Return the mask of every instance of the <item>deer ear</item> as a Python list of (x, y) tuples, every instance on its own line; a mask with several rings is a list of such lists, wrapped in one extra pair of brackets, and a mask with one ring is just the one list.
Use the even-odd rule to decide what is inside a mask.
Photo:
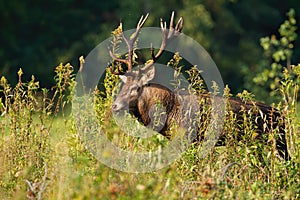
[(119, 75), (119, 77), (123, 83), (126, 83), (127, 81), (127, 76), (121, 75)]
[(152, 80), (154, 78), (155, 74), (155, 68), (156, 67), (152, 66), (150, 67), (144, 71), (142, 71), (142, 74), (140, 80), (140, 84), (143, 85), (148, 84), (148, 82)]

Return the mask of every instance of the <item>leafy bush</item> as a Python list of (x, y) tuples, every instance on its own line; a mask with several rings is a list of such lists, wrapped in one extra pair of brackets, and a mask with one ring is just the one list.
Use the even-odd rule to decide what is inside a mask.
[[(290, 9), (287, 13), (288, 19), (283, 22), (278, 30), (279, 34), (279, 39), (274, 35), (261, 38), (260, 43), (264, 50), (264, 53), (266, 57), (266, 60), (263, 60), (260, 66), (259, 73), (255, 74), (254, 77), (250, 76), (246, 77), (247, 79), (254, 78), (248, 82), (250, 82), (249, 87), (255, 91), (257, 96), (263, 99), (270, 99), (266, 102), (278, 101), (282, 100), (281, 97), (280, 91), (278, 90), (281, 84), (281, 81), (284, 77), (284, 67), (286, 67), (289, 73), (293, 74), (291, 67), (291, 60), (294, 49), (294, 44), (296, 40), (297, 36), (297, 29), (296, 22), (295, 13), (294, 9)], [(255, 83), (253, 86), (252, 81)], [(266, 62), (268, 60), (271, 62)]]

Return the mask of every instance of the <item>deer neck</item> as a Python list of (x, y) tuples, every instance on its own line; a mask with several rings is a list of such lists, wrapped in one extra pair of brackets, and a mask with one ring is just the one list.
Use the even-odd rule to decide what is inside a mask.
[(163, 106), (167, 115), (172, 112), (176, 112), (177, 105), (177, 101), (176, 96), (171, 90), (164, 86), (157, 84), (152, 84), (152, 83), (142, 87), (140, 91), (139, 97), (137, 101), (137, 105), (136, 112), (134, 112), (135, 115), (142, 120), (142, 122), (146, 125), (150, 122), (149, 113), (150, 109), (154, 106), (158, 104)]

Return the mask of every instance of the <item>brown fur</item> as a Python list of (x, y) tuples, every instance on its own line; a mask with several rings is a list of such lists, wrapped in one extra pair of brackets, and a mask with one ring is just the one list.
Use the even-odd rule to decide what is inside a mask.
[[(173, 137), (171, 134), (170, 130), (174, 122), (180, 127), (188, 128), (190, 126), (187, 118), (195, 119), (195, 114), (194, 117), (181, 112), (191, 109), (193, 113), (200, 112), (199, 120), (197, 140), (203, 140), (203, 134), (208, 126), (210, 114), (203, 112), (207, 107), (212, 107), (210, 106), (212, 99), (208, 94), (203, 94), (197, 97), (195, 97), (187, 93), (178, 95), (160, 84), (148, 83), (153, 79), (155, 72), (154, 66), (144, 71), (135, 71), (126, 76), (122, 76), (120, 77), (124, 83), (114, 103), (112, 108), (114, 111), (125, 110), (127, 105), (129, 109), (145, 126), (151, 125), (151, 115), (153, 107), (159, 102), (165, 110), (165, 120), (161, 127), (158, 131), (163, 135), (170, 139)], [(240, 133), (237, 139), (241, 139), (243, 132), (244, 117), (248, 118), (254, 125), (260, 138), (263, 134), (267, 134), (276, 130), (276, 135), (275, 139), (276, 143), (276, 147), (280, 156), (286, 160), (290, 159), (288, 152), (286, 143), (284, 123), (280, 112), (272, 107), (259, 102), (253, 102), (251, 101), (245, 102), (238, 98), (229, 98), (227, 105), (227, 112), (224, 114), (228, 117), (231, 110), (237, 120), (234, 125), (238, 132)], [(223, 144), (222, 142), (226, 136), (223, 133), (218, 144)], [(218, 96), (216, 100), (225, 100)], [(189, 105), (181, 102), (191, 102)]]

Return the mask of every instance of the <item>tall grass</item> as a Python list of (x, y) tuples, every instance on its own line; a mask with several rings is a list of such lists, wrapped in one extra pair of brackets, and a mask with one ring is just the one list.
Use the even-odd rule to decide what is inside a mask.
[[(285, 120), (288, 143), (288, 147), (292, 157), (292, 161), (284, 162), (279, 160), (273, 142), (275, 132), (264, 138), (270, 142), (264, 143), (255, 138), (255, 129), (249, 120), (245, 120), (243, 125), (245, 135), (237, 141), (236, 121), (234, 113), (228, 111), (225, 124), (226, 138), (225, 146), (215, 148), (204, 158), (200, 157), (200, 149), (198, 145), (192, 145), (180, 158), (170, 165), (158, 171), (139, 174), (122, 172), (109, 168), (94, 158), (81, 141), (71, 115), (64, 109), (71, 97), (70, 93), (75, 84), (73, 68), (68, 64), (57, 66), (55, 79), (57, 83), (51, 90), (40, 88), (39, 83), (34, 77), (28, 82), (22, 82), (22, 71), (18, 71), (19, 81), (15, 87), (11, 86), (3, 76), (0, 85), (1, 98), (0, 109), (1, 113), (0, 124), (1, 135), (0, 142), (0, 194), (1, 199), (144, 199), (300, 199), (300, 175), (299, 171), (300, 155), (300, 137), (298, 127), (297, 97), (299, 84), (300, 65), (292, 67), (292, 72), (286, 72), (281, 84), (280, 90), (284, 101), (274, 106), (281, 110)], [(95, 95), (96, 109), (99, 120), (108, 137), (113, 143), (135, 151), (154, 149), (167, 143), (160, 135), (156, 135), (149, 139), (141, 139), (128, 136), (117, 125), (113, 119), (110, 110), (112, 101), (113, 89), (118, 78), (108, 72), (104, 84), (106, 88), (106, 99), (97, 90)], [(250, 93), (244, 92), (238, 96), (245, 99), (254, 98)], [(225, 90), (226, 98), (231, 96), (228, 86)], [(201, 79), (191, 77), (201, 83)]]

